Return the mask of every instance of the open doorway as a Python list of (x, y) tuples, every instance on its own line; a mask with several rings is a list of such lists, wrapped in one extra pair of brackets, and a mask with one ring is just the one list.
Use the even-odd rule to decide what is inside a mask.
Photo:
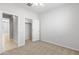
[(4, 45), (4, 49), (5, 51), (13, 49), (17, 47), (17, 43), (18, 35), (18, 20), (17, 16), (11, 15), (12, 14), (3, 13), (2, 16), (3, 16), (2, 23), (3, 30), (3, 34), (2, 37), (3, 35)]
[(32, 42), (32, 23), (31, 19), (26, 19), (27, 21), (25, 23), (25, 41), (29, 43), (30, 42)]

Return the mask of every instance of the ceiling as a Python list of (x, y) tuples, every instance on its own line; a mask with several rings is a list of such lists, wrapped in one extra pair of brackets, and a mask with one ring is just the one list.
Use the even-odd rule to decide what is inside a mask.
[(48, 11), (52, 9), (60, 6), (64, 4), (65, 3), (44, 3), (44, 6), (42, 7), (31, 7), (27, 6), (24, 2), (22, 5), (31, 10), (38, 13), (42, 13)]

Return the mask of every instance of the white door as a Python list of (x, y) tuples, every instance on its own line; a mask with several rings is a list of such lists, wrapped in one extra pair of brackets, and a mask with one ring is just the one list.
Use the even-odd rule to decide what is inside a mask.
[(33, 41), (35, 41), (39, 40), (39, 20), (33, 20), (32, 25), (32, 37)]

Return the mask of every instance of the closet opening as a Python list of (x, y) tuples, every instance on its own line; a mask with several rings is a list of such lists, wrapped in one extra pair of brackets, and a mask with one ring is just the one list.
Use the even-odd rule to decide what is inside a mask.
[(26, 19), (25, 24), (25, 40), (28, 44), (28, 42), (32, 42), (32, 20), (30, 19)]

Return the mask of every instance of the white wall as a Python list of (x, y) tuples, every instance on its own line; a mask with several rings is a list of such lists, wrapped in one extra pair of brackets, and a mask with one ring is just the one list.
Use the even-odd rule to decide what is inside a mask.
[(37, 14), (29, 10), (25, 7), (19, 4), (9, 4), (3, 3), (5, 4), (0, 4), (0, 18), (2, 18), (2, 13), (1, 12), (12, 14), (18, 16), (18, 46), (24, 45), (25, 43), (25, 18), (28, 18), (34, 20), (38, 20), (38, 18)]
[[(1, 30), (1, 26), (0, 26), (0, 53), (3, 52), (3, 46), (2, 45), (4, 44), (2, 43), (2, 30)], [(1, 25), (1, 20), (0, 20), (0, 25)], [(1, 19), (1, 18), (0, 18)]]
[(79, 4), (67, 4), (62, 6), (61, 6), (57, 8), (53, 9), (50, 11), (46, 13), (42, 14), (40, 14), (40, 18), (41, 26), (40, 25), (41, 29), (41, 40), (49, 42), (60, 45), (61, 46), (63, 46), (69, 48), (74, 49), (79, 51)]

